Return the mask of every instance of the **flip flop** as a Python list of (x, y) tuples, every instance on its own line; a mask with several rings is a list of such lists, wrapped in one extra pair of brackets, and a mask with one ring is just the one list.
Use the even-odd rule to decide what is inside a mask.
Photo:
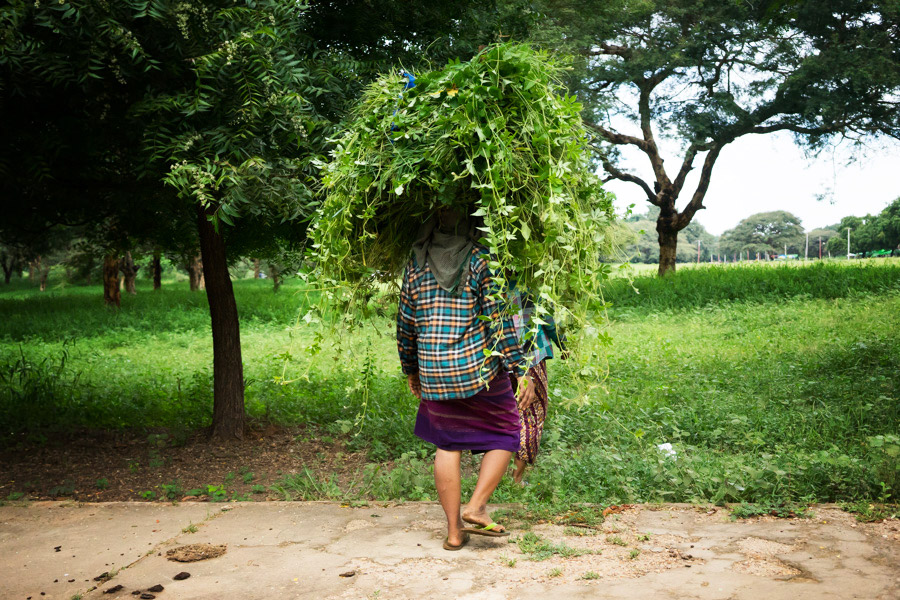
[(461, 543), (457, 545), (453, 545), (449, 543), (449, 538), (445, 538), (443, 545), (443, 549), (450, 551), (457, 551), (461, 549), (469, 542), (470, 538), (468, 533), (464, 533), (462, 539)]
[(492, 522), (487, 525), (477, 525), (474, 527), (467, 527), (463, 529), (463, 532), (491, 537), (505, 537), (511, 534), (507, 531), (494, 531), (495, 528), (499, 526), (496, 522)]

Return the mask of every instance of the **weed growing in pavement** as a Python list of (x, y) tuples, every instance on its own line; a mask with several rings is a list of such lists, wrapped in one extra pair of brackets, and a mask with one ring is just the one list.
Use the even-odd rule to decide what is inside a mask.
[(563, 572), (561, 568), (554, 568), (549, 571), (548, 570), (547, 576), (551, 578), (557, 577), (561, 576)]
[(641, 553), (641, 550), (637, 549), (631, 549), (629, 553), (629, 558), (632, 560), (636, 559)]
[(195, 533), (198, 531), (198, 527), (195, 524), (191, 523), (190, 524), (182, 529), (182, 533), (188, 534), (189, 533)]
[(573, 548), (563, 543), (559, 544), (555, 544), (532, 532), (528, 532), (514, 539), (510, 539), (510, 543), (516, 543), (528, 560), (535, 561), (541, 561), (546, 560), (555, 554), (565, 558), (580, 556), (594, 553), (590, 550)]
[(587, 571), (582, 575), (581, 579), (586, 580), (595, 580), (600, 578), (600, 575), (595, 572), (591, 571)]
[(606, 537), (606, 541), (609, 543), (620, 546), (627, 546), (627, 544), (620, 536), (614, 535), (610, 535)]
[(782, 518), (809, 518), (814, 516), (808, 506), (795, 503), (741, 503), (731, 508), (731, 520), (767, 515)]
[(508, 568), (513, 568), (516, 566), (517, 560), (516, 558), (512, 558), (505, 555), (506, 554), (501, 554), (498, 560), (499, 560), (500, 564)]

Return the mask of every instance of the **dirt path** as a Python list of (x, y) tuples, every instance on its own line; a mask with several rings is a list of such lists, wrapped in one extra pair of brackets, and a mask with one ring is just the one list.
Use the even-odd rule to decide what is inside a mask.
[[(723, 509), (680, 505), (640, 506), (609, 517), (595, 529), (538, 523), (529, 531), (519, 528), (510, 539), (475, 538), (459, 553), (441, 550), (443, 517), (439, 506), (427, 503), (349, 507), (331, 503), (239, 503), (227, 505), (187, 502), (179, 504), (39, 502), (0, 509), (0, 598), (21, 600), (147, 598), (197, 599), (348, 598), (437, 598), (496, 599), (531, 597), (561, 598), (748, 599), (842, 599), (891, 600), (900, 597), (900, 522), (862, 524), (835, 507), (814, 507), (814, 519), (756, 519), (732, 522)], [(210, 557), (196, 562), (175, 562), (167, 551), (177, 549), (179, 557)], [(206, 544), (210, 547), (181, 548), (190, 544)], [(190, 573), (189, 578), (173, 579), (179, 573)]]

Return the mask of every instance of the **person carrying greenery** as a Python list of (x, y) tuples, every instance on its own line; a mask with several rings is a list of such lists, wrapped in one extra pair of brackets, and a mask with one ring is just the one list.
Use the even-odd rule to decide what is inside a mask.
[[(410, 390), (420, 401), (414, 432), (419, 437), (436, 446), (434, 477), (440, 502), (447, 518), (448, 533), (443, 546), (445, 550), (458, 550), (468, 542), (470, 533), (497, 537), (509, 535), (503, 526), (493, 522), (487, 511), (488, 502), (520, 444), (518, 407), (507, 371), (512, 371), (522, 382), (518, 395), (519, 406), (534, 401), (533, 386), (524, 368), (525, 359), (513, 325), (488, 266), (490, 258), (485, 248), (475, 243), (472, 220), (451, 209), (443, 209), (422, 228), (403, 278), (397, 320), (397, 341), (402, 368), (407, 377)], [(465, 510), (461, 511), (461, 455), (463, 450), (484, 454), (476, 486)]]

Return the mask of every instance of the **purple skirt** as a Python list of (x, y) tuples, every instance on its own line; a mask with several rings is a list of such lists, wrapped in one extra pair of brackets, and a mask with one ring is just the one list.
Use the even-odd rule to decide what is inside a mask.
[(502, 372), (492, 380), (487, 388), (470, 397), (462, 399), (437, 401), (422, 400), (419, 407), (414, 432), (421, 439), (447, 451), (469, 450), (476, 453), (499, 449), (517, 453), (520, 443), (520, 423), (516, 400), (507, 374)]

